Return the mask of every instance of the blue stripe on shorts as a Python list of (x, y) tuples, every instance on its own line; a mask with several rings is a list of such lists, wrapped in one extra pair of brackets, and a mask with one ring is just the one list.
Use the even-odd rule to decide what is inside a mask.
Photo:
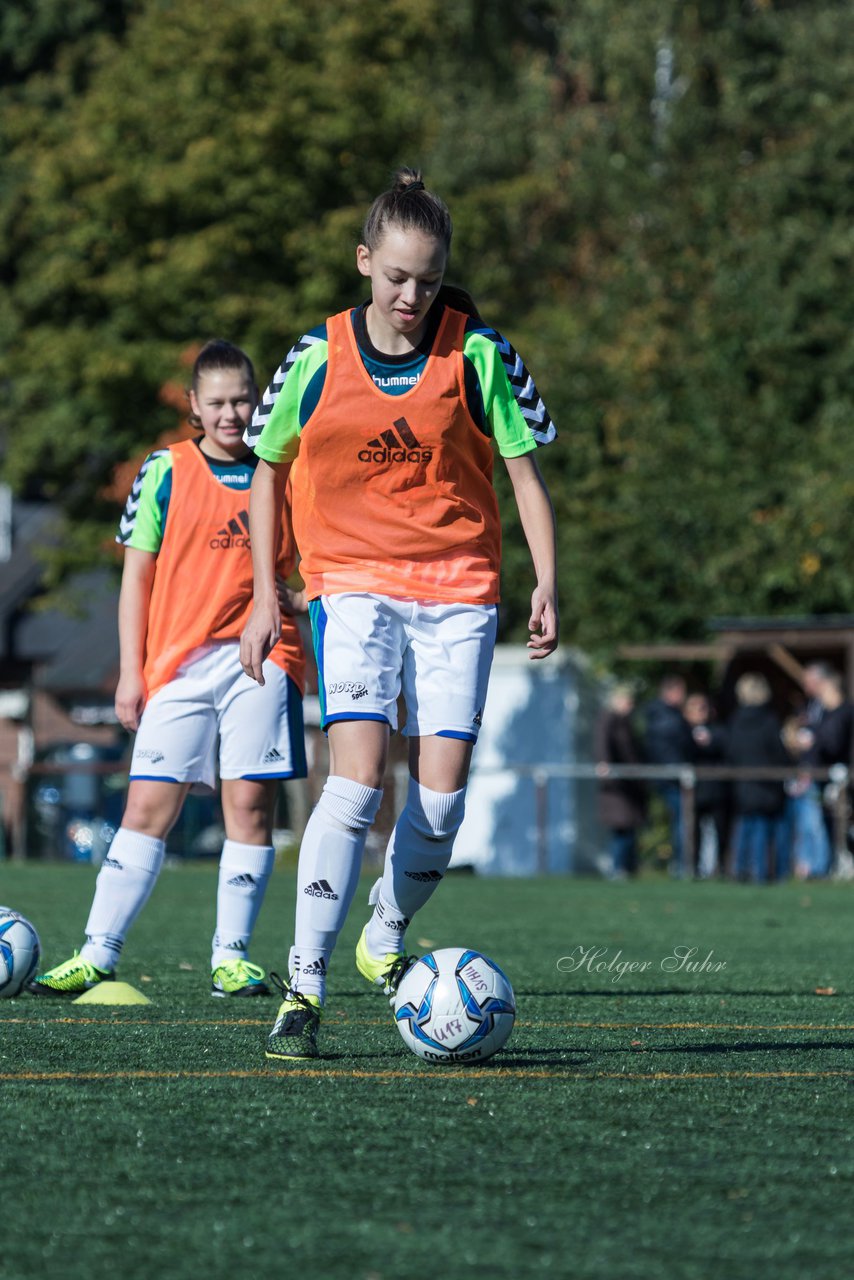
[(327, 616), (321, 597), (308, 602), (308, 611), (311, 625), (313, 645), (318, 671), (318, 695), (320, 706), (321, 727), (325, 727), (326, 717), (325, 683), (324, 668), (324, 644)]
[(390, 723), (387, 717), (380, 712), (370, 713), (359, 713), (351, 711), (346, 711), (327, 717), (324, 716), (321, 722), (321, 726), (325, 731), (332, 723), (360, 720), (358, 721), (372, 721), (382, 723), (386, 725)]
[(133, 773), (129, 773), (129, 781), (140, 780), (147, 780), (180, 784), (180, 780), (171, 776), (159, 775), (148, 775)]
[(289, 730), (292, 752), (293, 771), (290, 776), (300, 778), (307, 777), (307, 769), (303, 709), (303, 700), (299, 690), (289, 675), (287, 679), (288, 693), (288, 716)]
[(309, 601), (308, 610), (311, 623), (313, 644), (318, 670), (318, 695), (320, 707), (320, 719), (321, 729), (325, 731), (329, 725), (341, 721), (366, 720), (389, 724), (388, 718), (380, 713), (366, 713), (346, 712), (327, 717), (325, 690), (324, 654), (325, 634), (328, 617), (321, 598)]

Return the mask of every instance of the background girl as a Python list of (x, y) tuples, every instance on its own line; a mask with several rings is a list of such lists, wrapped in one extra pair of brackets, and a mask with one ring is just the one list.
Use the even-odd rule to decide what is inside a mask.
[(193, 784), (214, 786), (217, 741), (226, 837), (221, 858), (211, 963), (213, 996), (269, 995), (262, 968), (248, 961), (249, 943), (273, 864), (272, 827), (277, 779), (306, 776), (302, 708), (304, 654), (294, 619), (280, 613), (291, 597), (283, 583), (296, 562), (287, 506), (280, 507), (268, 544), (280, 631), (264, 665), (264, 687), (246, 677), (240, 666), (238, 637), (250, 610), (252, 577), (248, 508), (249, 490), (256, 460), (242, 439), (257, 401), (254, 371), (246, 354), (225, 341), (206, 344), (194, 364), (190, 398), (193, 423), (203, 435), (149, 454), (132, 488), (116, 539), (126, 549), (119, 606), (120, 674), (115, 703), (120, 723), (136, 733), (124, 819), (100, 870), (81, 952), (35, 979), (29, 989), (39, 995), (71, 996), (113, 977), (126, 933), (147, 900), (162, 865), (168, 835)]

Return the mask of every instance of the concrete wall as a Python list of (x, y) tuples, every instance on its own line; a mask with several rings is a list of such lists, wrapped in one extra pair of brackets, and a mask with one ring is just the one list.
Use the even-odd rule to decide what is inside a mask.
[(452, 866), (470, 865), (488, 874), (515, 874), (600, 872), (604, 839), (594, 814), (595, 792), (592, 782), (545, 777), (550, 767), (592, 760), (592, 728), (601, 699), (600, 686), (582, 655), (564, 649), (545, 661), (531, 662), (523, 645), (497, 647), (481, 732), (474, 756), (465, 820), (457, 839)]

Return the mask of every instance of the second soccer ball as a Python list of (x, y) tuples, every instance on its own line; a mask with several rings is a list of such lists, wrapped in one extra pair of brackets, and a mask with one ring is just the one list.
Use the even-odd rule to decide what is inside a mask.
[(6, 907), (0, 907), (0, 998), (14, 998), (23, 991), (26, 985), (35, 974), (38, 967), (40, 956), (40, 944), (38, 935), (32, 924), (20, 914)]

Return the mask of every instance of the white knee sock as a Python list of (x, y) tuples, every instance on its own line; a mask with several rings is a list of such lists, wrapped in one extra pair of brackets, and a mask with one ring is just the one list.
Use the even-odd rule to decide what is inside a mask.
[(165, 841), (121, 827), (116, 834), (97, 877), (95, 894), (86, 927), (87, 941), (81, 949), (82, 957), (99, 968), (112, 971), (116, 967), (126, 934), (149, 897), (161, 868), (165, 851)]
[(292, 989), (324, 999), (328, 963), (357, 886), (367, 833), (377, 814), (383, 790), (366, 787), (343, 777), (332, 776), (327, 780), (322, 794), (309, 820), (301, 845), (298, 868), (295, 937), (288, 964)]
[(464, 817), (466, 788), (450, 793), (435, 792), (410, 779), (407, 802), (397, 821), (387, 848), (383, 875), (373, 915), (367, 927), (366, 942), (369, 952), (378, 958), (389, 953), (402, 953), (404, 944), (404, 934), (414, 914), (427, 902), (445, 874), (451, 858), (455, 836)]
[(243, 844), (227, 839), (224, 843), (220, 861), (217, 900), (216, 930), (212, 942), (211, 970), (227, 961), (239, 958), (248, 958), (249, 944), (273, 867), (275, 854), (272, 846), (259, 846)]

